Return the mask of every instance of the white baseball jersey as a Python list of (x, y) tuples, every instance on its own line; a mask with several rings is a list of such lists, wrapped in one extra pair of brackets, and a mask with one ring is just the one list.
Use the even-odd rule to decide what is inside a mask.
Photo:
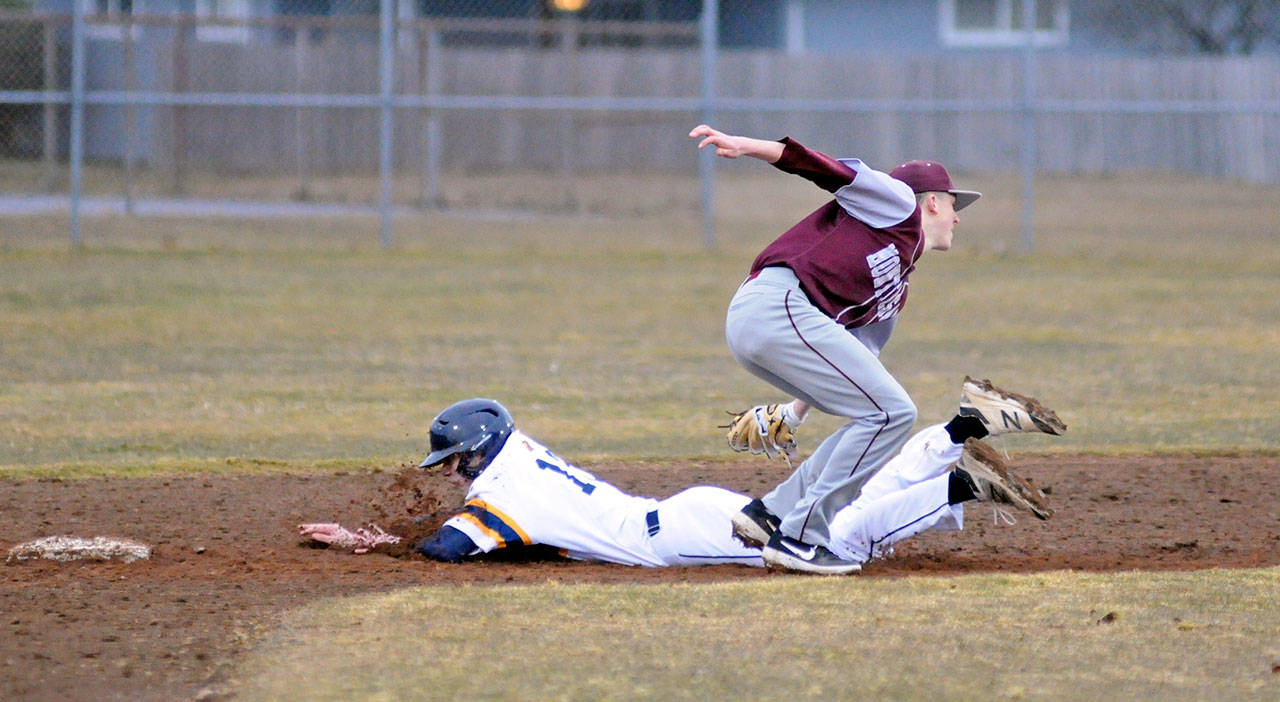
[(663, 501), (629, 495), (592, 474), (561, 459), (544, 446), (518, 430), (513, 432), (488, 467), (473, 481), (466, 496), (464, 511), (448, 520), (444, 525), (464, 532), (483, 553), (516, 544), (540, 544), (559, 548), (565, 556), (582, 560), (598, 560), (630, 565), (658, 566), (727, 563), (763, 565), (759, 550), (745, 547), (732, 538), (731, 517), (750, 501), (750, 497), (711, 486), (694, 487)]

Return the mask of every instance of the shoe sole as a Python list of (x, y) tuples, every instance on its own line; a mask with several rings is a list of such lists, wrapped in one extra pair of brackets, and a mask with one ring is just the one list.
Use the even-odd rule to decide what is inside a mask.
[(734, 538), (748, 548), (763, 548), (772, 535), (759, 526), (755, 521), (745, 514), (738, 512), (732, 516), (733, 534)]
[(976, 474), (997, 486), (1009, 496), (1011, 504), (1026, 510), (1041, 520), (1048, 520), (1055, 512), (1049, 506), (1043, 492), (1028, 480), (1011, 471), (991, 447), (974, 438), (965, 441), (964, 456), (972, 458), (972, 462), (965, 462), (962, 468)]
[(817, 565), (771, 548), (765, 548), (762, 552), (763, 559), (767, 567), (772, 570), (781, 570), (819, 575), (846, 575), (861, 571), (861, 565), (855, 563), (837, 566), (825, 566)]
[[(985, 379), (980, 381), (967, 376), (962, 385), (962, 405), (967, 401), (974, 404), (974, 396), (998, 405), (1002, 404), (1015, 406), (1030, 417), (1031, 421), (1037, 430), (1045, 434), (1058, 435), (1064, 434), (1068, 426), (1059, 419), (1054, 411), (1044, 406), (1034, 398), (1003, 390)], [(1012, 431), (1026, 432), (1030, 430), (1014, 423)], [(1001, 411), (1005, 418), (1005, 429), (1009, 428), (1008, 413)], [(968, 412), (962, 407), (959, 414), (964, 417)], [(981, 414), (977, 409), (971, 411)]]

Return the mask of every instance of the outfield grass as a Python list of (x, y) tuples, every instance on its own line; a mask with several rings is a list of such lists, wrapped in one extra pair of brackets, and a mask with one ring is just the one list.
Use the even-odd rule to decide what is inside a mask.
[[(575, 459), (722, 455), (722, 439), (714, 427), (724, 410), (781, 397), (737, 366), (722, 341), (723, 308), (757, 250), (822, 196), (788, 180), (730, 180), (719, 189), (721, 224), (717, 250), (703, 249), (696, 215), (679, 212), (651, 219), (426, 217), (397, 220), (395, 249), (381, 249), (373, 220), (265, 221), (248, 222), (113, 218), (86, 220), (84, 247), (68, 249), (62, 222), (54, 218), (0, 219), (0, 412), (8, 440), (0, 442), (0, 464), (7, 473), (209, 469), (230, 459), (258, 465), (385, 465), (410, 460), (423, 451), (425, 428), (436, 410), (459, 398), (487, 394), (508, 404), (522, 425)], [(925, 256), (912, 280), (910, 302), (883, 359), (920, 405), (922, 422), (950, 416), (960, 378), (969, 372), (1037, 396), (1057, 409), (1072, 429), (1062, 440), (1019, 437), (1020, 448), (1041, 451), (1280, 451), (1276, 350), (1280, 345), (1280, 262), (1276, 225), (1266, 210), (1280, 190), (1179, 179), (1142, 187), (1123, 181), (1044, 181), (1035, 254), (1021, 251), (1013, 183), (975, 175), (989, 195), (964, 214), (953, 252)], [(814, 442), (835, 423), (819, 417), (802, 429), (800, 440)]]
[(249, 700), (449, 699), (861, 699), (892, 700), (1066, 699), (1273, 700), (1278, 692), (1280, 609), (1275, 608), (1280, 569), (1250, 571), (1099, 575), (1068, 573), (893, 579), (785, 577), (710, 585), (544, 585), (517, 587), (438, 587), (403, 590), (391, 595), (323, 600), (291, 613), (279, 629), (260, 642), (241, 672), (238, 696)]

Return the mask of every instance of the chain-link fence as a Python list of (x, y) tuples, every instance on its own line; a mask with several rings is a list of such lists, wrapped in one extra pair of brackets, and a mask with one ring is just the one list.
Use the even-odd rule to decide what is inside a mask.
[[(0, 158), (13, 165), (43, 163), (43, 173), (30, 168), (20, 178), (5, 178), (6, 190), (25, 189), (54, 190), (58, 183), (58, 156), (61, 150), (57, 141), (58, 131), (56, 126), (59, 110), (54, 102), (41, 99), (37, 91), (52, 90), (63, 84), (67, 67), (65, 51), (59, 51), (58, 31), (66, 27), (65, 23), (31, 13), (5, 10), (0, 6), (0, 89), (16, 97), (14, 102), (0, 101)], [(27, 99), (17, 102), (17, 95)]]
[[(1166, 168), (1261, 182), (1280, 182), (1280, 64), (1273, 55), (1211, 56), (1188, 28), (1127, 15), (1124, 3), (938, 2), (941, 46), (907, 52), (876, 49), (873, 30), (863, 30), (864, 50), (852, 51), (833, 30), (840, 8), (869, 23), (884, 22), (866, 4), (728, 0), (195, 0), (193, 13), (163, 0), (76, 0), (75, 6), (0, 0), (0, 171), (7, 203), (33, 202), (66, 209), (94, 202), (113, 211), (138, 212), (167, 203), (279, 204), (313, 212), (406, 208), (491, 209), (629, 214), (704, 210), (711, 203), (711, 170), (683, 135), (709, 114), (732, 130), (766, 137), (790, 133), (833, 153), (858, 155), (879, 166), (924, 154), (964, 169), (1090, 172)], [(1142, 27), (1126, 51), (1101, 52), (1065, 45), (1069, 17), (1072, 43), (1124, 26)], [(1026, 12), (1038, 30), (1024, 42), (1018, 12)], [(1223, 48), (1261, 40), (1224, 33)], [(976, 37), (994, 50), (965, 49)]]
[[(119, 196), (126, 205), (147, 198), (319, 202), (371, 206), (379, 204), (383, 51), (377, 5), (366, 3), (321, 15), (281, 14), (229, 18), (183, 14), (86, 14), (80, 44), (85, 66), (83, 120), (72, 126), (72, 58), (76, 45), (72, 13), (8, 12), (0, 16), (0, 51), (4, 51), (0, 137), (0, 155), (18, 172), (10, 192), (64, 192), (73, 127), (85, 160), (85, 196)], [(391, 36), (393, 202), (401, 205), (572, 210), (610, 208), (608, 181), (669, 169), (675, 161), (692, 174), (693, 161), (673, 146), (654, 148), (654, 136), (689, 125), (691, 112), (675, 114), (661, 102), (671, 97), (695, 106), (700, 61), (688, 66), (684, 56), (697, 48), (697, 24), (646, 16), (601, 19), (505, 16), (478, 11), (491, 3), (420, 3), (421, 15), (404, 16), (405, 2)], [(629, 205), (662, 209), (670, 204), (660, 197)], [(621, 129), (630, 132), (624, 141), (611, 137)], [(27, 177), (38, 166), (42, 178)]]

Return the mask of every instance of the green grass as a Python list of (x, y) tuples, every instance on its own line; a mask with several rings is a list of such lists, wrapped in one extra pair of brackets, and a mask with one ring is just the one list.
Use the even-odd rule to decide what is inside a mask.
[[(703, 250), (696, 214), (678, 211), (655, 218), (490, 218), (435, 215), (396, 220), (396, 248), (378, 247), (375, 220), (251, 221), (89, 218), (82, 248), (67, 248), (64, 220), (45, 218), (0, 219), (0, 427), (0, 470), (9, 473), (201, 469), (233, 458), (286, 465), (382, 465), (410, 460), (423, 451), (426, 425), (438, 409), (462, 397), (488, 395), (506, 402), (523, 426), (575, 459), (722, 455), (721, 411), (781, 396), (738, 367), (723, 344), (723, 309), (756, 251), (822, 196), (789, 180), (729, 179), (719, 189), (721, 223), (717, 250)], [(1280, 190), (1168, 178), (1140, 188), (1125, 181), (1048, 180), (1041, 184), (1036, 253), (1020, 250), (1016, 186), (994, 176), (971, 175), (989, 195), (963, 215), (952, 253), (926, 255), (913, 276), (910, 303), (882, 359), (918, 402), (923, 423), (950, 416), (960, 378), (968, 372), (1036, 396), (1057, 409), (1072, 429), (1062, 438), (1018, 437), (1023, 449), (1039, 451), (1280, 451), (1276, 350), (1280, 345), (1280, 250), (1267, 207)], [(800, 431), (809, 447), (836, 423), (818, 417)]]
[(1273, 700), (1278, 691), (1280, 609), (1275, 606), (1280, 569), (1246, 571), (1102, 575), (1068, 573), (893, 579), (785, 577), (707, 585), (543, 585), (514, 587), (431, 587), (354, 598), (321, 600), (289, 614), (280, 628), (262, 640), (239, 671), (238, 699), (448, 699), (888, 699), (901, 700), (1060, 699)]

